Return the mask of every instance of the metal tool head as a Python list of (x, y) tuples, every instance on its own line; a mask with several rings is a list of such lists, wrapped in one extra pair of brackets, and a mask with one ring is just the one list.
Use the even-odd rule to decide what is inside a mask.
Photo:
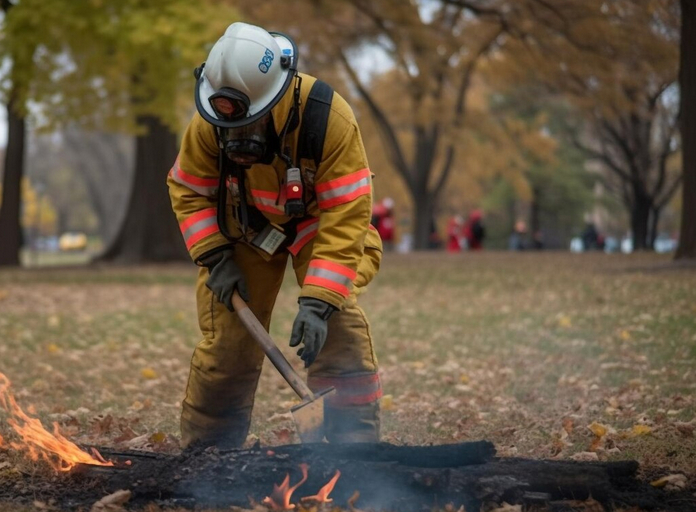
[(299, 435), (301, 439), (302, 443), (318, 443), (323, 441), (324, 435), (324, 401), (326, 397), (336, 393), (334, 386), (314, 394), (314, 398), (305, 400), (301, 403), (293, 407), (291, 411)]

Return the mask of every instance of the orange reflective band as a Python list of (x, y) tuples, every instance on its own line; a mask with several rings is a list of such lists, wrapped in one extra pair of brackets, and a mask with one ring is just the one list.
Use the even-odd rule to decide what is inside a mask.
[(310, 218), (310, 219), (300, 222), (297, 227), (297, 235), (292, 245), (288, 247), (288, 251), (295, 256), (299, 253), (299, 251), (318, 233), (319, 219), (317, 218)]
[(343, 265), (333, 262), (318, 259), (310, 260), (309, 267), (304, 282), (305, 285), (314, 285), (329, 289), (338, 293), (347, 298), (352, 286), (352, 282), (358, 274), (355, 271)]
[(280, 199), (278, 192), (268, 191), (256, 189), (252, 189), (251, 191), (254, 202), (257, 209), (278, 215), (284, 215), (285, 211), (284, 206), (280, 204)]
[(325, 209), (349, 202), (363, 195), (368, 195), (371, 191), (370, 169), (366, 168), (351, 174), (323, 183), (316, 184), (316, 189), (318, 205), (320, 209)]
[(218, 187), (218, 178), (202, 178), (189, 174), (182, 170), (179, 164), (179, 160), (178, 157), (170, 171), (170, 175), (175, 182), (186, 187), (199, 194), (207, 197), (211, 197), (216, 195)]
[(192, 215), (182, 222), (179, 226), (185, 241), (188, 250), (197, 242), (206, 237), (215, 233), (219, 232), (219, 228), (217, 224), (217, 208), (207, 208)]
[(380, 379), (378, 373), (364, 375), (332, 377), (308, 377), (308, 384), (312, 390), (316, 392), (332, 387), (336, 388), (336, 393), (326, 398), (326, 405), (334, 407), (342, 407), (367, 404), (375, 402), (381, 398), (383, 394)]

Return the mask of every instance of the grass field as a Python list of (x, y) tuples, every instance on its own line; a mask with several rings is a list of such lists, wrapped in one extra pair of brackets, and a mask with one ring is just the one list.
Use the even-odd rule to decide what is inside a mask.
[[(432, 253), (411, 255), (386, 255), (380, 275), (360, 300), (372, 323), (384, 386), (383, 439), (395, 443), (421, 444), (490, 439), (501, 455), (568, 458), (586, 451), (601, 459), (635, 459), (661, 474), (684, 471), (694, 479), (696, 468), (696, 266), (675, 266), (666, 256), (541, 253), (532, 254), (488, 253), (454, 255)], [(8, 376), (18, 403), (48, 424), (56, 420), (73, 440), (87, 444), (175, 450), (179, 411), (192, 350), (198, 339), (193, 290), (196, 270), (193, 265), (106, 269), (61, 269), (0, 272), (0, 371)], [(262, 443), (271, 445), (296, 441), (288, 412), (294, 395), (267, 363), (258, 392), (252, 432)], [(296, 310), (296, 291), (289, 273), (278, 301), (271, 334), (284, 348)], [(12, 438), (4, 413), (0, 410), (0, 436)]]

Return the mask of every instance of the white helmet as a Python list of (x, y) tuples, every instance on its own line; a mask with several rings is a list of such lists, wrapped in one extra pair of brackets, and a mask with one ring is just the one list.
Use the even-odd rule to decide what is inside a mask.
[(221, 128), (235, 128), (251, 124), (268, 113), (284, 95), (296, 74), (297, 66), (297, 49), (291, 38), (279, 33), (270, 33), (260, 27), (238, 22), (230, 25), (223, 36), (213, 46), (205, 63), (194, 72), (197, 79), (195, 94), (196, 107), (201, 116), (210, 123)]

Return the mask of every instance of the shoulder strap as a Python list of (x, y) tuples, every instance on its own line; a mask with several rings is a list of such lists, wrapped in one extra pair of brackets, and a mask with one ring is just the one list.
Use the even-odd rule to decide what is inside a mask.
[(313, 159), (318, 169), (323, 155), (323, 149), (330, 110), (334, 91), (329, 85), (322, 81), (317, 79), (311, 88), (303, 114), (298, 141), (298, 148), (297, 159), (299, 164), (300, 159)]

